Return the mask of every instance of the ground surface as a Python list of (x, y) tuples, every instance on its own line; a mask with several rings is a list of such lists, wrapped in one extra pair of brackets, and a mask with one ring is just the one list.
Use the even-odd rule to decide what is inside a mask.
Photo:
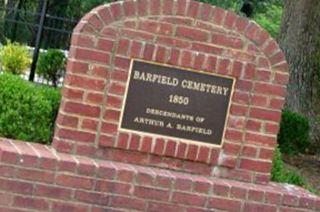
[(305, 155), (299, 154), (300, 155), (292, 156), (283, 156), (284, 161), (285, 161), (288, 166), (288, 168), (298, 171), (304, 178), (307, 182), (309, 184), (320, 193), (320, 156), (309, 155)]

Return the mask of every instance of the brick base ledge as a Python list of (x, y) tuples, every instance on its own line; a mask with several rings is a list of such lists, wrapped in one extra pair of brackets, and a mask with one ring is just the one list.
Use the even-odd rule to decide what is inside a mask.
[(75, 212), (122, 211), (131, 210), (144, 211), (206, 211), (210, 210), (239, 211), (265, 211), (269, 212), (276, 211), (320, 211), (320, 198), (299, 187), (273, 183), (266, 185), (257, 185), (234, 181), (187, 174), (155, 168), (145, 167), (107, 161), (93, 160), (89, 158), (58, 153), (53, 149), (43, 145), (20, 142), (0, 138), (0, 211), (62, 211)]

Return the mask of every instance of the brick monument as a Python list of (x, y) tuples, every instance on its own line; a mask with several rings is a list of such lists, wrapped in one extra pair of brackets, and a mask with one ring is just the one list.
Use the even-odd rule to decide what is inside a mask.
[(0, 143), (0, 211), (164, 211), (305, 211), (320, 211), (320, 198), (298, 187), (269, 182), (274, 150), (277, 144), (277, 135), (289, 77), (287, 64), (283, 53), (268, 33), (254, 22), (223, 9), (195, 1), (179, 0), (129, 0), (99, 6), (89, 13), (79, 22), (73, 33), (62, 100), (56, 124), (56, 128), (52, 147), (4, 139)]

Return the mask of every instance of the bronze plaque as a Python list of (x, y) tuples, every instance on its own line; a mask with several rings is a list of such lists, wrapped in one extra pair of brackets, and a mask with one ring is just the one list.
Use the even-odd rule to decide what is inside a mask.
[(230, 99), (233, 91), (234, 79), (230, 77), (222, 76), (196, 71), (156, 64), (138, 60), (132, 60), (128, 84), (121, 117), (120, 130), (126, 130), (158, 135), (197, 142), (203, 142), (217, 145), (221, 145), (225, 127), (227, 115), (230, 105)]

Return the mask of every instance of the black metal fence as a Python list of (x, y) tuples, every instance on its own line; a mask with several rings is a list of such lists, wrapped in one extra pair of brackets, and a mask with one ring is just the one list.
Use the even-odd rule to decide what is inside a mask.
[[(68, 50), (73, 29), (76, 25), (78, 21), (77, 20), (51, 15), (47, 9), (47, 0), (43, 0), (41, 11), (29, 11), (20, 7), (0, 7), (0, 40), (2, 44), (8, 39), (13, 42), (19, 42), (27, 45), (33, 49), (33, 61), (29, 71), (23, 77), (38, 83), (51, 85), (52, 83), (36, 75), (35, 72), (40, 49), (47, 49), (52, 48), (64, 50)], [(59, 85), (61, 85), (63, 78), (60, 78)]]
[[(3, 15), (0, 18), (0, 37), (1, 41), (5, 41), (5, 39), (10, 39), (11, 41), (15, 41), (26, 44), (30, 46), (35, 46), (36, 36), (40, 25), (41, 13), (32, 11), (27, 11), (23, 9), (16, 8), (8, 8), (0, 7), (0, 13)], [(78, 21), (76, 20), (59, 17), (46, 13), (44, 22), (43, 29), (42, 37), (40, 46), (44, 49), (53, 48), (57, 48), (66, 50), (69, 47), (71, 34), (73, 29)]]

